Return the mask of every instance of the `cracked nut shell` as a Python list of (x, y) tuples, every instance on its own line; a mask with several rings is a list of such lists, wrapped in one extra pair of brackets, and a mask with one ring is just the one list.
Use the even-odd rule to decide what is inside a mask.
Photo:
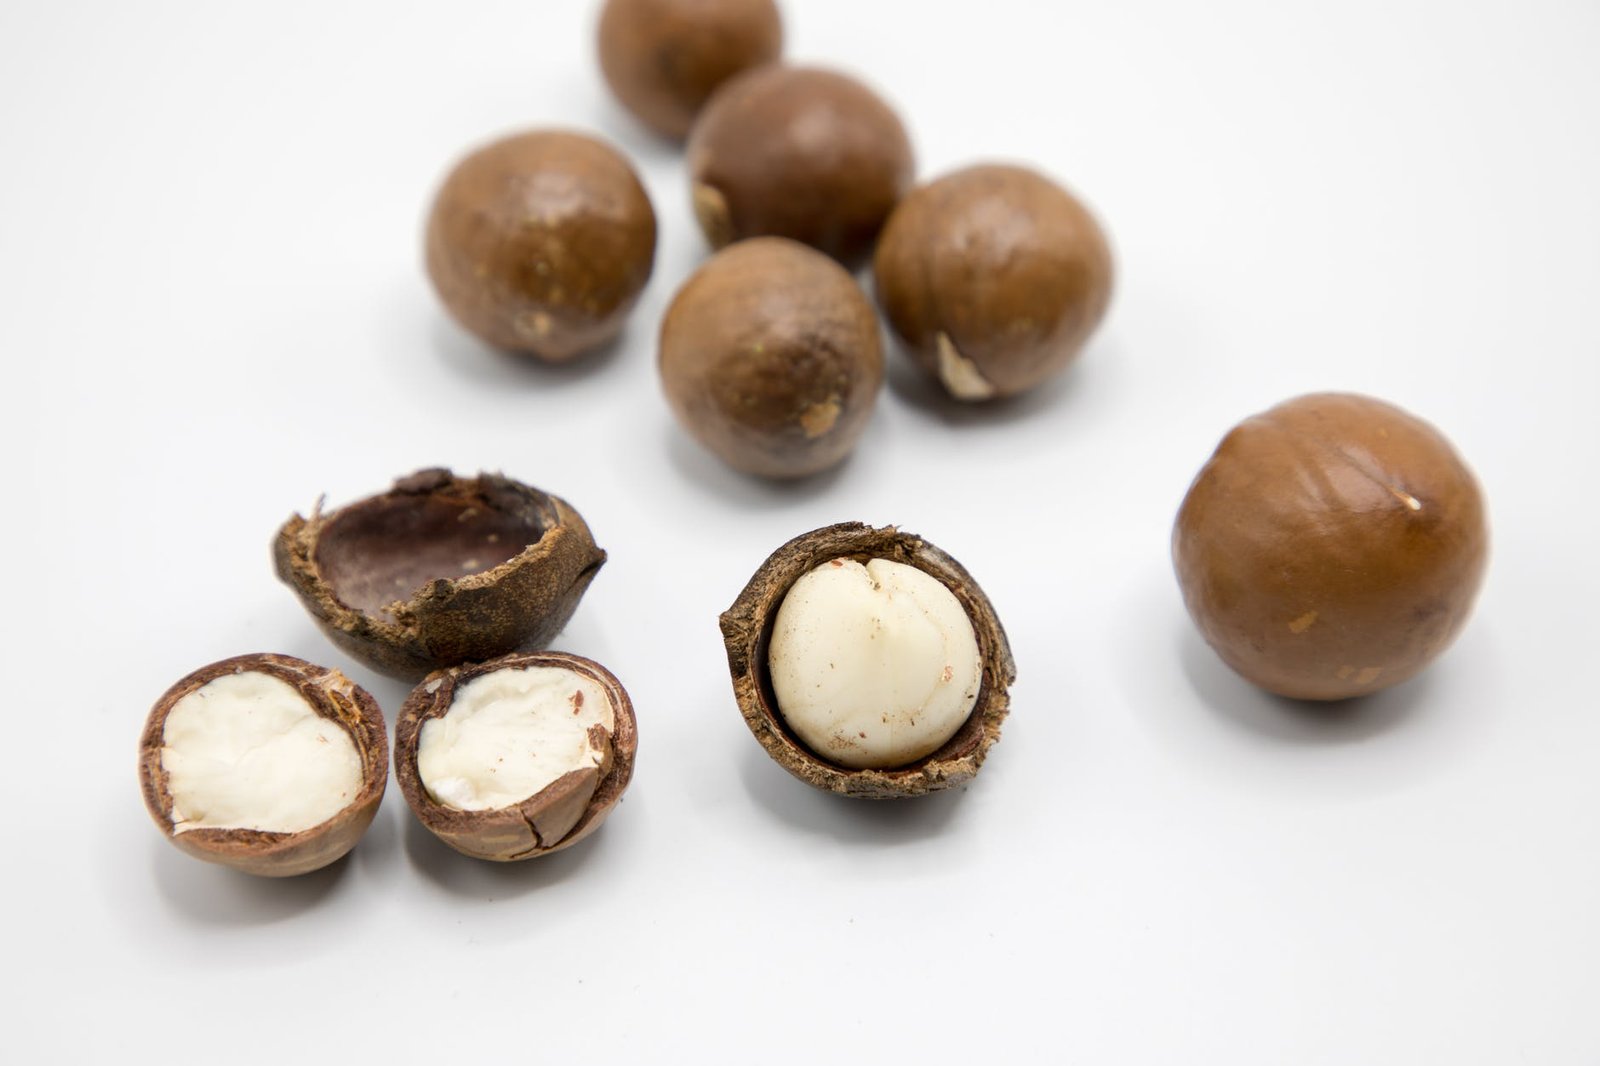
[[(631, 779), (637, 751), (637, 722), (630, 698), (614, 675), (594, 661), (558, 651), (512, 654), (490, 662), (448, 669), (434, 674), (412, 691), (398, 714), (395, 741), (395, 775), (405, 799), (421, 823), (447, 845), (470, 857), (505, 862), (538, 857), (571, 846), (594, 832), (620, 800)], [(423, 724), (446, 714), (459, 688), (475, 678), (501, 670), (553, 667), (584, 675), (606, 692), (615, 711), (610, 763), (591, 791), (573, 772), (513, 806), (480, 811), (460, 810), (436, 802), (423, 783), (416, 763)], [(572, 827), (547, 844), (540, 830), (547, 818)], [(569, 807), (574, 798), (584, 805), (574, 821)]]
[(1019, 394), (1056, 375), (1072, 363), (1105, 314), (1112, 292), (1113, 264), (1107, 239), (1091, 214), (1065, 189), (1032, 170), (1014, 166), (982, 165), (959, 170), (914, 190), (900, 203), (884, 229), (874, 256), (875, 290), (886, 318), (917, 364), (957, 400), (976, 401)]
[(459, 324), (491, 346), (553, 362), (567, 361), (616, 337), (653, 270), (657, 221), (647, 195), (630, 163), (612, 147), (581, 133), (547, 130), (517, 134), (479, 148), (456, 165), (436, 195), (426, 229), (426, 266), (442, 304)]
[(658, 361), (665, 394), (678, 421), (701, 444), (737, 470), (772, 478), (794, 478), (816, 473), (843, 461), (864, 432), (883, 380), (883, 358), (878, 324), (869, 301), (851, 276), (834, 261), (796, 242), (773, 237), (744, 241), (717, 254), (684, 284), (663, 318)]
[(1292, 699), (1335, 700), (1368, 694), (1413, 677), (1446, 649), (1465, 624), (1485, 570), (1489, 536), (1484, 503), (1474, 476), (1436, 428), (1383, 401), (1352, 394), (1314, 394), (1293, 399), (1246, 420), (1229, 432), (1195, 479), (1179, 510), (1173, 534), (1173, 561), (1186, 606), (1205, 639), (1231, 669), (1261, 688)]
[(547, 645), (564, 627), (605, 558), (581, 516), (564, 500), (498, 474), (458, 477), (444, 469), (427, 469), (398, 480), (389, 491), (324, 514), (318, 506), (309, 519), (296, 514), (280, 529), (273, 546), (277, 575), (293, 589), (324, 633), (349, 655), (390, 676), (415, 681), (433, 670)]
[[(922, 538), (892, 527), (875, 528), (854, 522), (832, 525), (798, 536), (771, 554), (720, 620), (736, 700), (746, 723), (768, 754), (792, 775), (817, 788), (851, 797), (890, 798), (916, 796), (964, 784), (973, 778), (998, 737), (1009, 706), (1008, 688), (1017, 675), (1007, 639), (992, 605), (968, 572), (956, 561)], [(778, 609), (789, 590), (801, 576), (832, 559), (847, 557), (863, 562), (876, 557), (910, 565), (937, 579), (955, 595), (973, 624), (982, 662), (982, 681), (975, 706), (963, 726), (937, 751), (905, 766), (889, 769), (851, 769), (827, 762), (805, 747), (783, 722), (768, 674), (768, 649)]]
[[(171, 686), (157, 701), (148, 716), (140, 742), (139, 773), (145, 805), (155, 823), (175, 846), (191, 856), (257, 876), (286, 877), (311, 872), (333, 863), (350, 851), (372, 822), (383, 798), (388, 778), (388, 742), (383, 716), (373, 697), (340, 672), (287, 655), (260, 653), (229, 658), (197, 669)], [(361, 765), (361, 789), (339, 813), (315, 826), (296, 832), (273, 832), (236, 828), (200, 828), (174, 833), (174, 804), (162, 758), (166, 720), (178, 701), (215, 679), (242, 672), (261, 672), (289, 684), (322, 717), (338, 724), (350, 736)]]
[(738, 75), (715, 93), (696, 122), (688, 144), (694, 210), (707, 239), (715, 249), (754, 236), (780, 236), (802, 241), (851, 267), (867, 256), (885, 221), (914, 178), (914, 161), (911, 143), (897, 115), (876, 93), (854, 79), (828, 70), (772, 64)]
[(602, 72), (615, 97), (642, 122), (667, 137), (682, 139), (687, 135), (697, 114), (717, 87), (742, 71), (778, 60), (783, 44), (782, 20), (774, 0), (607, 0), (599, 20), (598, 51)]

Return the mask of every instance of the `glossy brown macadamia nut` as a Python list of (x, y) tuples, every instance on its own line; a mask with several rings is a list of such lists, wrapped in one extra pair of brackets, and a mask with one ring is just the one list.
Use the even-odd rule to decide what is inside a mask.
[(478, 149), (457, 164), (437, 193), (426, 229), (426, 270), (444, 306), (461, 326), (492, 346), (554, 362), (568, 360), (607, 342), (618, 333), (653, 269), (657, 223), (646, 192), (629, 163), (615, 149), (583, 134), (559, 131), (533, 131), (508, 137)]
[(829, 468), (845, 458), (865, 429), (883, 380), (883, 358), (877, 320), (865, 295), (848, 272), (824, 255), (787, 239), (761, 238), (738, 243), (717, 254), (685, 283), (662, 320), (659, 365), (665, 394), (677, 419), (701, 444), (737, 470), (773, 478), (801, 477)]
[(687, 135), (695, 117), (716, 88), (744, 70), (776, 61), (782, 52), (783, 34), (781, 15), (773, 0), (607, 0), (599, 20), (598, 47), (602, 72), (615, 97), (642, 122), (665, 136), (680, 140)]
[(140, 744), (140, 782), (147, 810), (173, 845), (194, 857), (258, 876), (283, 877), (311, 872), (335, 862), (353, 848), (375, 817), (387, 785), (388, 749), (384, 718), (374, 699), (341, 672), (286, 655), (264, 653), (238, 656), (202, 667), (172, 685), (157, 701), (147, 718)]
[(977, 401), (1021, 393), (1063, 370), (1073, 361), (1103, 317), (1112, 292), (1113, 266), (1109, 245), (1092, 215), (1065, 189), (1033, 171), (1015, 166), (981, 165), (955, 172), (911, 192), (890, 217), (876, 249), (874, 268), (877, 298), (892, 328), (920, 366), (958, 400)]
[(1295, 699), (1334, 700), (1364, 695), (1411, 678), (1447, 648), (1467, 620), (1485, 568), (1489, 537), (1484, 503), (1474, 477), (1443, 436), (1430, 425), (1389, 404), (1357, 394), (1313, 394), (1288, 401), (1235, 426), (1197, 476), (1178, 513), (1173, 539), (1174, 565), (1186, 605), (1205, 639), (1234, 671), (1267, 691)]
[(706, 237), (715, 248), (756, 235), (784, 236), (810, 245), (850, 266), (868, 255), (884, 222), (913, 179), (913, 148), (898, 117), (874, 92), (850, 77), (820, 69), (771, 64), (739, 75), (716, 92), (696, 123), (688, 145), (694, 208)]
[(291, 587), (321, 629), (341, 649), (377, 671), (413, 681), (436, 669), (545, 646), (561, 631), (606, 558), (579, 513), (559, 497), (494, 473), (461, 478), (444, 469), (427, 469), (398, 480), (391, 490), (325, 514), (317, 507), (309, 518), (296, 514), (280, 529), (273, 546), (277, 576)]

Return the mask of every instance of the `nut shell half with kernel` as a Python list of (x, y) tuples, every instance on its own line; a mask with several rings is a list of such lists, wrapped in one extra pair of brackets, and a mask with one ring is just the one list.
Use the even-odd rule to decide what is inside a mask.
[(427, 272), (444, 307), (461, 326), (491, 346), (553, 362), (565, 362), (606, 343), (618, 334), (653, 270), (657, 231), (653, 207), (632, 166), (617, 150), (585, 134), (556, 130), (538, 130), (510, 136), (477, 149), (457, 164), (437, 192), (426, 227), (425, 246)]
[(1178, 511), (1172, 542), (1174, 565), (1186, 607), (1207, 642), (1231, 669), (1257, 686), (1286, 697), (1309, 700), (1339, 700), (1373, 693), (1418, 674), (1453, 642), (1468, 618), (1486, 567), (1489, 536), (1484, 500), (1473, 474), (1435, 427), (1385, 402), (1354, 394), (1313, 394), (1292, 399), (1241, 423), (1227, 434), (1195, 479)]
[(150, 710), (140, 741), (139, 768), (142, 793), (152, 819), (174, 845), (191, 856), (257, 876), (284, 877), (308, 873), (333, 863), (351, 850), (374, 819), (386, 788), (389, 749), (383, 716), (374, 699), (340, 672), (285, 655), (263, 653), (235, 657), (202, 667), (172, 685)]
[(398, 480), (391, 490), (325, 514), (317, 507), (309, 518), (296, 514), (280, 529), (273, 546), (277, 576), (291, 587), (322, 630), (341, 649), (378, 671), (415, 682), (433, 670), (546, 646), (566, 624), (605, 558), (579, 513), (561, 498), (495, 473), (461, 478), (444, 469), (427, 469)]
[[(919, 536), (891, 527), (876, 528), (853, 522), (824, 527), (795, 538), (771, 554), (720, 620), (735, 697), (745, 722), (767, 753), (790, 774), (817, 788), (850, 797), (893, 798), (917, 796), (965, 784), (974, 777), (998, 738), (1010, 705), (1009, 688), (1017, 674), (1006, 635), (988, 598), (961, 564)], [(852, 767), (828, 760), (806, 745), (787, 722), (776, 691), (769, 657), (781, 608), (796, 584), (809, 574), (847, 560), (871, 565), (875, 560), (903, 564), (931, 577), (953, 595), (965, 613), (977, 646), (980, 682), (971, 711), (953, 734), (933, 752), (902, 765), (886, 767)]]
[(493, 661), (436, 672), (412, 691), (398, 715), (395, 743), (395, 774), (409, 806), (422, 824), (448, 846), (474, 858), (505, 862), (534, 858), (564, 849), (593, 833), (620, 801), (632, 777), (637, 748), (637, 724), (631, 701), (617, 678), (596, 662), (564, 652), (517, 653)]

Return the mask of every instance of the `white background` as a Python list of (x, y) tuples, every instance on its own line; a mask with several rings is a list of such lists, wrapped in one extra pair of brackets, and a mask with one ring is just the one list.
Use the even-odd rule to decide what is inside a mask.
[[(926, 177), (981, 157), (1027, 160), (1075, 188), (1106, 221), (1121, 271), (1113, 313), (1079, 365), (1061, 381), (1007, 407), (956, 410), (897, 366), (858, 454), (838, 472), (798, 486), (757, 484), (724, 470), (679, 434), (657, 389), (653, 335), (665, 303), (705, 252), (689, 217), (681, 154), (634, 127), (607, 97), (592, 57), (592, 3), (81, 3), (7, 0), (0, 8), (0, 355), (6, 369), (6, 701), (3, 1043), (7, 1060), (282, 1061), (924, 1061), (1279, 1064), (1600, 1063), (1600, 710), (1594, 695), (1600, 294), (1600, 5), (1569, 2), (878, 3), (789, 0), (789, 55), (861, 72), (902, 110)], [(502, 868), (457, 857), (419, 829), (393, 786), (373, 828), (347, 862), (293, 882), (256, 881), (182, 856), (150, 824), (136, 787), (136, 739), (149, 705), (179, 675), (224, 655), (275, 650), (346, 668), (393, 716), (406, 688), (351, 664), (322, 639), (269, 567), (268, 541), (290, 512), (378, 492), (396, 475), (432, 464), (503, 471), (572, 500), (612, 555), (558, 646), (608, 663), (639, 708), (641, 756), (628, 798), (590, 843), (538, 862)], [(1492, 509), (1495, 554), (1475, 618), (1453, 651), (1417, 682), (1323, 717), (1260, 696), (1223, 669), (1191, 632), (1169, 570), (1169, 524), (1190, 478), (1232, 422), (1294, 394), (1327, 387), (1373, 392), (1436, 422), (1478, 471)], [(842, 519), (903, 524), (965, 562), (1009, 627), (1020, 673), (1004, 738), (970, 789), (901, 805), (863, 805), (812, 792), (767, 760), (734, 709), (715, 620), (768, 552), (797, 532)], [(443, 319), (420, 271), (420, 226), (434, 186), (454, 157), (489, 136), (537, 123), (596, 129), (637, 160), (661, 218), (656, 273), (620, 346), (579, 368), (547, 370), (486, 352)]]

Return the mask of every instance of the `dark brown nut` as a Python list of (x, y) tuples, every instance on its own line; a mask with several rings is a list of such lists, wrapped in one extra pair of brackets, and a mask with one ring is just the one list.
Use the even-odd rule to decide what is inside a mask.
[[(513, 861), (542, 856), (569, 846), (592, 833), (618, 803), (631, 778), (637, 749), (636, 719), (629, 696), (609, 670), (587, 659), (559, 652), (513, 654), (487, 663), (435, 672), (409, 695), (398, 716), (395, 744), (396, 777), (407, 802), (422, 824), (449, 846), (469, 856), (496, 861)], [(459, 715), (446, 718), (459, 703)]]
[(756, 235), (784, 236), (807, 243), (851, 267), (868, 255), (887, 217), (910, 186), (914, 172), (913, 150), (902, 124), (890, 107), (859, 81), (831, 71), (774, 64), (740, 74), (716, 92), (694, 126), (688, 146), (695, 212), (708, 241), (716, 248)]
[(492, 346), (554, 362), (567, 361), (616, 337), (653, 269), (657, 223), (648, 196), (631, 166), (616, 150), (588, 136), (565, 131), (534, 131), (507, 137), (476, 150), (454, 167), (436, 196), (426, 230), (426, 270), (444, 306), (460, 325)]
[(718, 86), (744, 70), (776, 61), (782, 52), (783, 31), (780, 13), (773, 0), (607, 0), (600, 17), (598, 36), (599, 61), (605, 78), (616, 98), (641, 121), (663, 135), (679, 140), (686, 136), (698, 112)]
[(1489, 537), (1484, 503), (1475, 479), (1445, 438), (1431, 425), (1379, 400), (1351, 394), (1314, 394), (1287, 401), (1234, 427), (1199, 473), (1178, 512), (1173, 538), (1174, 564), (1186, 606), (1205, 639), (1231, 668), (1255, 685), (1285, 697), (1334, 701), (1371, 693), (1413, 677), (1447, 648), (1466, 622), (1485, 569)]
[(921, 368), (937, 379), (954, 399), (978, 401), (1021, 393), (1065, 369), (1074, 360), (1103, 317), (1112, 292), (1113, 266), (1109, 245), (1092, 215), (1068, 191), (1029, 169), (985, 164), (957, 171), (910, 192), (891, 216), (875, 251), (874, 268), (877, 298), (891, 326)]
[(865, 429), (883, 380), (883, 359), (878, 324), (869, 301), (851, 276), (829, 258), (790, 240), (763, 238), (741, 242), (717, 254), (682, 286), (663, 319), (658, 362), (665, 394), (678, 421), (701, 444), (737, 470), (772, 478), (802, 477), (830, 467), (845, 459)]
[[(1015, 681), (1015, 667), (1003, 628), (984, 592), (959, 563), (922, 538), (891, 527), (874, 528), (858, 523), (843, 523), (809, 532), (785, 544), (768, 558), (720, 620), (736, 699), (747, 725), (772, 758), (797, 778), (817, 788), (853, 797), (886, 798), (917, 796), (971, 781), (998, 737), (1009, 706), (1008, 686)], [(816, 569), (850, 561), (868, 564), (876, 559), (904, 564), (933, 577), (953, 594), (970, 620), (981, 664), (979, 688), (971, 712), (953, 735), (933, 752), (901, 766), (855, 768), (827, 760), (802, 743), (780, 709), (769, 662), (774, 632), (784, 601), (799, 580)], [(895, 709), (884, 706), (884, 717), (890, 717)]]
[(398, 480), (391, 490), (323, 515), (320, 503), (309, 519), (296, 514), (280, 529), (273, 548), (277, 575), (293, 589), (325, 634), (349, 655), (390, 676), (415, 681), (433, 670), (546, 645), (563, 629), (605, 558), (579, 513), (562, 499), (494, 473), (463, 479), (443, 469), (427, 469)]
[(140, 780), (145, 803), (154, 821), (176, 847), (195, 857), (255, 875), (277, 877), (300, 875), (330, 865), (351, 850), (373, 820), (387, 787), (388, 747), (383, 715), (371, 696), (338, 671), (288, 656), (262, 653), (231, 658), (200, 668), (171, 686), (151, 709), (140, 742)]

